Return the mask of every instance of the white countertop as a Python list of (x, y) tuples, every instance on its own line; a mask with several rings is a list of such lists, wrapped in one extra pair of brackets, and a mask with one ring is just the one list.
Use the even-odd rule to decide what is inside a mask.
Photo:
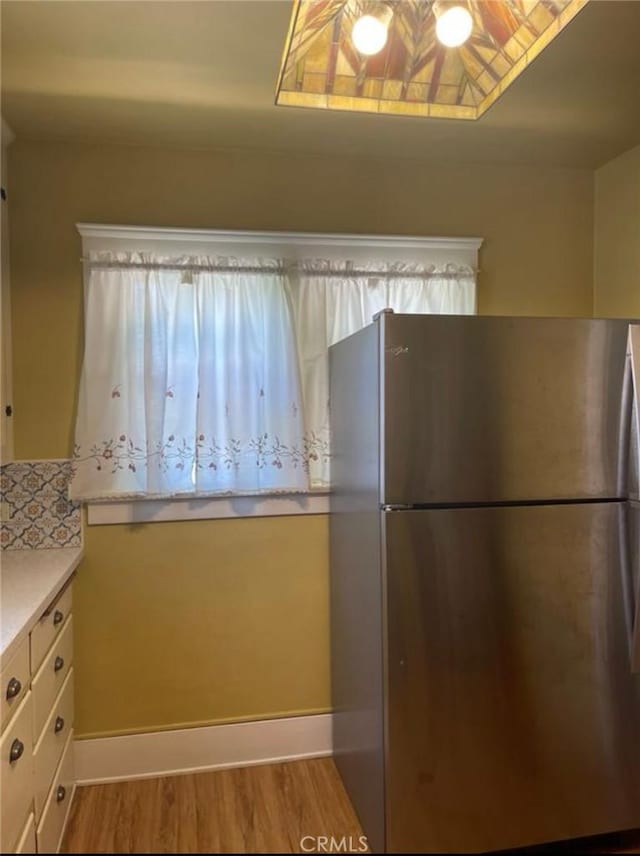
[(83, 548), (58, 548), (54, 549), (28, 549), (3, 551), (0, 557), (1, 568), (0, 583), (0, 665), (4, 665), (12, 655), (20, 642), (34, 627), (47, 606), (67, 581), (82, 559)]

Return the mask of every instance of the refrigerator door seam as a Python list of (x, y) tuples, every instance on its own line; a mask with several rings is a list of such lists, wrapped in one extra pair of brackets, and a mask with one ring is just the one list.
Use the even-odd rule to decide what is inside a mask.
[(391, 504), (381, 505), (381, 511), (404, 511), (411, 510), (483, 508), (518, 507), (564, 505), (579, 505), (626, 502), (627, 497), (603, 497), (599, 498), (550, 499), (530, 500), (511, 500), (488, 502), (452, 503)]

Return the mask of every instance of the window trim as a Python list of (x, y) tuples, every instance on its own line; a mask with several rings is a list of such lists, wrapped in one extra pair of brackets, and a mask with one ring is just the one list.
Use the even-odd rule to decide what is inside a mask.
[(305, 494), (234, 496), (164, 500), (158, 499), (101, 503), (95, 502), (87, 503), (87, 525), (98, 525), (161, 522), (210, 519), (229, 519), (251, 517), (292, 516), (315, 514), (327, 514), (329, 510), (329, 493), (325, 491), (315, 491)]
[[(265, 254), (296, 262), (318, 257), (359, 262), (371, 261), (434, 264), (451, 263), (468, 266), (478, 273), (478, 254), (484, 239), (477, 237), (433, 237), (306, 232), (250, 231), (141, 226), (79, 222), (75, 225), (82, 240), (82, 258), (95, 251), (127, 251), (198, 254), (259, 256)], [(98, 525), (273, 516), (291, 516), (329, 513), (329, 492), (315, 491), (307, 494), (220, 497), (165, 500), (146, 500), (87, 503), (87, 525)], [(371, 249), (383, 251), (377, 259), (372, 254)], [(85, 265), (85, 278), (89, 272)]]
[[(209, 245), (218, 253), (224, 254), (224, 249), (234, 247), (237, 252), (260, 246), (268, 246), (272, 251), (281, 250), (283, 255), (294, 258), (308, 258), (309, 251), (332, 250), (336, 258), (343, 257), (352, 259), (357, 251), (379, 248), (389, 251), (402, 251), (402, 256), (396, 260), (408, 262), (418, 261), (437, 262), (441, 259), (424, 258), (424, 252), (447, 252), (446, 261), (465, 263), (475, 268), (477, 263), (477, 254), (483, 242), (480, 237), (435, 237), (334, 233), (197, 229), (169, 227), (134, 226), (80, 222), (75, 225), (83, 240), (83, 250), (108, 250), (131, 249), (130, 242), (142, 251), (158, 249), (157, 242), (169, 251), (191, 247), (195, 244)], [(393, 252), (385, 252), (385, 260), (392, 260)], [(464, 259), (458, 257), (458, 253), (466, 255)], [(453, 250), (455, 257), (449, 255)]]

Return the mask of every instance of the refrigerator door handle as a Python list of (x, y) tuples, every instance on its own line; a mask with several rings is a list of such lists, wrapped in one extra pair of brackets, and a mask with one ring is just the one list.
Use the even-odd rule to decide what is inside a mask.
[[(628, 496), (629, 500), (623, 513), (621, 554), (623, 583), (623, 591), (631, 670), (634, 673), (640, 673), (640, 593), (637, 588), (640, 581), (640, 372), (640, 325), (630, 324), (628, 329), (626, 373), (630, 374), (631, 384), (631, 410), (628, 437), (621, 437), (622, 454), (626, 461)], [(624, 410), (628, 406), (626, 399), (623, 403)]]
[(630, 652), (631, 666), (631, 672), (634, 674), (640, 674), (640, 636), (639, 632), (640, 618), (640, 611), (638, 607), (638, 598), (636, 598), (634, 614), (633, 631), (631, 639), (631, 648)]
[(628, 441), (624, 444), (627, 448), (621, 450), (627, 459), (628, 477), (628, 497), (633, 500), (640, 500), (640, 325), (629, 325), (627, 348), (627, 372), (630, 367), (632, 400), (631, 405), (631, 417)]
[(638, 582), (640, 578), (640, 504), (630, 501), (622, 506), (619, 521), (620, 557), (625, 620), (629, 650), (630, 668), (632, 673), (636, 674), (640, 673), (640, 593), (638, 589)]

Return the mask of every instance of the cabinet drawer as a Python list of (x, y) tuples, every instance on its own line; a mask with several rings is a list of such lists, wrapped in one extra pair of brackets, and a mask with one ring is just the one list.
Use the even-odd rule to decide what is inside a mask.
[(71, 666), (73, 657), (73, 616), (70, 615), (66, 620), (60, 634), (54, 642), (32, 682), (34, 722), (34, 742), (38, 741), (44, 724), (51, 712), (51, 705), (58, 694), (63, 684)]
[(66, 618), (70, 614), (72, 605), (72, 588), (69, 584), (51, 604), (36, 626), (32, 630), (30, 635), (31, 645), (31, 674), (35, 673), (42, 662), (51, 645), (62, 629)]
[(26, 637), (0, 675), (0, 721), (2, 729), (4, 728), (26, 694), (29, 686), (30, 677), (29, 664), (29, 641)]
[(15, 853), (18, 854), (36, 854), (36, 837), (35, 818), (32, 811), (19, 838)]
[(55, 770), (73, 725), (73, 668), (68, 674), (61, 691), (53, 706), (34, 750), (34, 790), (36, 819), (40, 819), (51, 784)]
[(68, 736), (61, 761), (56, 773), (51, 790), (47, 799), (42, 818), (37, 828), (37, 844), (39, 853), (57, 853), (74, 792), (73, 743), (73, 731)]
[(32, 695), (28, 692), (5, 729), (0, 745), (0, 790), (2, 794), (1, 804), (0, 849), (3, 853), (13, 852), (32, 804), (33, 792), (32, 704)]

